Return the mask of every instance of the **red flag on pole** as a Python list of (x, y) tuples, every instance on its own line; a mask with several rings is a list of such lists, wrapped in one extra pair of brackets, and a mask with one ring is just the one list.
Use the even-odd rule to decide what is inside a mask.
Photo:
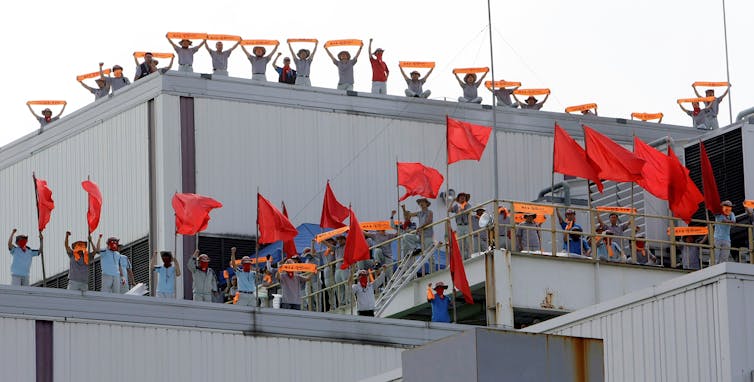
[[(295, 242), (292, 238), (291, 240), (287, 240), (283, 242), (283, 252), (286, 254), (286, 258), (290, 258), (298, 254)], [(285, 218), (289, 220), (287, 209), (285, 204), (283, 201), (282, 206), (282, 212)]]
[(718, 189), (712, 166), (707, 154), (704, 144), (700, 140), (699, 144), (700, 156), (700, 161), (704, 200), (707, 209), (711, 211), (714, 215), (722, 214), (722, 208)]
[(89, 180), (87, 180), (82, 182), (82, 187), (88, 194), (88, 203), (87, 220), (90, 234), (96, 230), (100, 221), (102, 202), (102, 196), (97, 184)]
[(689, 170), (682, 165), (670, 146), (667, 155), (669, 170), (669, 187), (668, 191), (669, 197), (668, 201), (670, 209), (676, 217), (683, 219), (688, 225), (693, 215), (698, 209), (698, 205), (705, 199), (693, 181), (689, 177)]
[(603, 189), (603, 185), (597, 174), (597, 169), (587, 157), (586, 153), (576, 141), (564, 130), (556, 123), (555, 126), (554, 141), (553, 170), (558, 173), (583, 178), (594, 182), (597, 186), (601, 193)]
[(220, 208), (224, 205), (212, 198), (192, 193), (176, 193), (171, 201), (175, 212), (176, 233), (186, 235), (194, 235), (206, 229), (208, 225), (210, 218), (209, 214), (212, 209)]
[(450, 257), (450, 264), (449, 262), (451, 276), (454, 284), (454, 287), (462, 292), (462, 293), (467, 304), (474, 304), (473, 296), (472, 296), (469, 284), (466, 276), (465, 269), (461, 255), (460, 249), (458, 244), (455, 231), (451, 230)]
[(433, 168), (422, 165), (424, 164), (413, 162), (397, 162), (398, 176), (398, 184), (405, 187), (406, 193), (398, 201), (402, 201), (410, 196), (417, 195), (433, 199), (436, 198), (444, 180), (444, 178), (440, 172)]
[(584, 125), (586, 152), (587, 157), (594, 163), (598, 170), (598, 175), (600, 179), (616, 181), (617, 182), (636, 182), (641, 179), (642, 171), (645, 161), (602, 134)]
[(662, 200), (668, 200), (668, 191), (670, 184), (670, 178), (668, 156), (647, 144), (637, 137), (634, 137), (634, 154), (646, 162), (642, 170), (642, 179), (636, 181), (640, 186), (656, 197)]
[(349, 229), (344, 250), (344, 257), (340, 269), (348, 269), (349, 266), (359, 261), (368, 260), (370, 259), (370, 255), (369, 246), (353, 210), (349, 208)]
[(39, 179), (34, 176), (35, 186), (37, 196), (38, 218), (38, 229), (40, 232), (45, 229), (50, 220), (52, 211), (55, 207), (52, 197), (52, 192), (45, 180)]
[(332, 190), (328, 180), (325, 192), (320, 223), (320, 227), (337, 229), (346, 226), (342, 223), (349, 215), (349, 209), (338, 202)]
[(258, 192), (258, 200), (257, 223), (259, 227), (260, 236), (258, 241), (262, 244), (283, 241), (292, 240), (298, 235), (298, 231), (291, 223), (279, 210), (260, 194)]
[(447, 153), (448, 165), (461, 160), (480, 160), (489, 138), (492, 129), (489, 127), (456, 120), (446, 116), (446, 131)]

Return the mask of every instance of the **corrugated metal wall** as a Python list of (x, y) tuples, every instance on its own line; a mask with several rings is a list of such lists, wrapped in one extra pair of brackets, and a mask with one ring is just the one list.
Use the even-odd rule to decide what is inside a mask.
[[(102, 122), (98, 125), (66, 140), (32, 153), (29, 157), (11, 166), (0, 170), (0, 211), (4, 211), (0, 223), (0, 231), (5, 239), (14, 227), (30, 237), (29, 244), (35, 249), (38, 245), (34, 188), (31, 175), (34, 170), (38, 177), (47, 181), (52, 190), (55, 207), (45, 233), (45, 255), (47, 275), (52, 275), (68, 269), (68, 258), (62, 248), (66, 230), (73, 232), (72, 240), (84, 240), (86, 236), (87, 196), (80, 183), (88, 177), (98, 184), (103, 195), (102, 215), (99, 230), (105, 237), (117, 235), (124, 244), (143, 237), (148, 233), (147, 124), (146, 105), (141, 105)], [(10, 256), (4, 255), (0, 257), (0, 284), (10, 283)], [(40, 260), (33, 260), (31, 283), (42, 279)]]
[[(605, 373), (608, 381), (726, 381), (725, 372), (721, 367), (727, 360), (727, 352), (720, 340), (721, 332), (727, 331), (725, 305), (720, 298), (721, 283), (716, 282), (681, 292), (650, 299), (547, 332), (551, 334), (603, 338), (606, 362)], [(727, 303), (746, 305), (746, 298)], [(743, 322), (751, 322), (752, 316), (735, 318)]]
[[(395, 161), (423, 163), (445, 173), (445, 125), (355, 114), (196, 98), (197, 192), (215, 197), (226, 206), (214, 213), (207, 232), (216, 233), (253, 234), (256, 214), (256, 189), (277, 205), (284, 199), (294, 224), (319, 221), (325, 182), (329, 178), (338, 199), (345, 204), (351, 203), (361, 221), (384, 220), (397, 205)], [(498, 132), (501, 181), (501, 197), (528, 200), (535, 199), (539, 190), (550, 185), (552, 138), (519, 133)], [(493, 197), (493, 152), (491, 141), (480, 163), (469, 161), (458, 162), (450, 166), (450, 187), (458, 192), (465, 191), (472, 194), (472, 203), (480, 203)], [(445, 215), (442, 203), (435, 202), (432, 206), (436, 217)], [(407, 207), (413, 210), (417, 208), (412, 199), (407, 201)]]
[(0, 323), (0, 363), (0, 369), (2, 372), (2, 380), (6, 381), (29, 382), (36, 381), (36, 371), (35, 321), (26, 319), (1, 318)]
[(56, 382), (95, 381), (129, 382), (138, 381), (240, 381), (354, 381), (401, 367), (400, 348), (332, 342), (302, 340), (293, 338), (254, 336), (238, 333), (121, 325), (56, 322), (54, 328), (55, 337), (54, 344), (55, 369), (54, 376)]

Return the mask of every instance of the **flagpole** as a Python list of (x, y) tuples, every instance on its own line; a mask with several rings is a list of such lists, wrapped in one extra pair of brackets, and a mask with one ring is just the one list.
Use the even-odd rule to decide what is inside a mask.
[(499, 197), (498, 151), (496, 120), (496, 97), (494, 93), (495, 87), (494, 61), (492, 37), (491, 6), (489, 0), (487, 0), (488, 16), (488, 28), (490, 44), (490, 55), (491, 77), (493, 94), (492, 99), (492, 127), (493, 149), (493, 169), (494, 173), (493, 177), (494, 185), (493, 189), (494, 191), (494, 200)]
[(729, 124), (732, 124), (732, 100), (730, 92), (730, 81), (729, 58), (728, 49), (727, 26), (727, 20), (726, 13), (725, 0), (722, 0), (723, 25), (724, 29), (724, 38), (725, 54), (726, 72), (726, 76), (729, 87), (728, 88), (729, 117)]
[(449, 203), (453, 203), (455, 198), (453, 200), (449, 200), (450, 195), (449, 192), (449, 186), (450, 182), (449, 173), (449, 162), (448, 147), (449, 143), (448, 134), (448, 129), (447, 122), (449, 117), (446, 114), (446, 170), (445, 177), (446, 191), (445, 196), (446, 202), (446, 222), (445, 226), (446, 232), (445, 238), (446, 243), (445, 248), (446, 246), (446, 270), (449, 266), (449, 244), (451, 232), (451, 223), (449, 218), (450, 210), (450, 206), (447, 205)]
[[(702, 190), (705, 197), (703, 198), (705, 215), (705, 219), (707, 222), (709, 232), (712, 238), (712, 244), (714, 247), (714, 227), (710, 224), (709, 209), (707, 203), (706, 196), (704, 188), (704, 180), (702, 180)], [(717, 259), (714, 258), (714, 248), (710, 247), (710, 263), (711, 265), (713, 258), (715, 263), (717, 263)], [(701, 148), (702, 142), (699, 138), (698, 143), (700, 159), (700, 174), (701, 172)], [(726, 48), (726, 57), (727, 55), (727, 46)], [(701, 267), (701, 258), (700, 260), (700, 269)], [(727, 57), (726, 62), (727, 64)]]
[[(43, 282), (43, 287), (46, 287), (46, 273), (44, 257), (43, 245), (43, 241), (42, 230), (39, 230), (40, 238), (40, 251), (39, 251), (41, 259), (42, 264)], [(35, 204), (37, 212), (37, 222), (39, 222), (40, 211), (39, 210), (39, 199), (36, 178), (34, 171), (33, 174), (32, 172), (34, 185), (36, 202)]]

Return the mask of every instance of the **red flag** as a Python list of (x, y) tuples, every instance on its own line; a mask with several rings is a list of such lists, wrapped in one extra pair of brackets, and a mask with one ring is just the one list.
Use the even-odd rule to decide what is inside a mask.
[(208, 225), (210, 218), (209, 214), (212, 209), (220, 208), (224, 205), (212, 198), (191, 193), (176, 193), (171, 202), (175, 212), (176, 233), (186, 235), (194, 235), (206, 229)]
[(97, 184), (89, 180), (87, 180), (82, 182), (82, 187), (88, 194), (88, 203), (87, 220), (90, 234), (96, 230), (100, 221), (102, 202), (102, 196)]
[(632, 153), (607, 137), (592, 129), (587, 126), (584, 126), (586, 153), (587, 157), (592, 161), (597, 168), (599, 178), (619, 182), (635, 182), (641, 179), (642, 171), (645, 161)]
[(340, 269), (348, 269), (349, 266), (359, 261), (368, 260), (370, 259), (370, 255), (369, 246), (353, 210), (349, 209), (350, 213), (349, 224), (349, 229), (344, 250), (344, 257)]
[(298, 234), (297, 230), (285, 216), (266, 199), (262, 195), (258, 193), (258, 206), (257, 222), (259, 226), (259, 243), (263, 244), (281, 241), (293, 240)]
[(451, 118), (446, 115), (446, 122), (447, 126), (446, 131), (447, 152), (448, 164), (463, 160), (475, 160), (479, 161), (485, 148), (492, 130), (489, 126), (476, 125)]
[(597, 174), (597, 169), (587, 157), (585, 152), (572, 137), (556, 123), (554, 137), (553, 170), (558, 173), (582, 178), (590, 180), (596, 184), (601, 193), (604, 187)]
[(700, 162), (705, 205), (707, 209), (711, 211), (714, 214), (722, 214), (722, 210), (720, 198), (714, 174), (711, 163), (709, 160), (704, 144), (700, 140), (699, 144), (700, 154)]
[[(291, 240), (287, 240), (283, 242), (283, 251), (286, 255), (286, 258), (290, 258), (298, 254), (295, 242), (292, 238)], [(289, 218), (288, 214), (287, 209), (284, 202), (282, 204), (282, 212), (286, 219)]]
[(346, 226), (342, 223), (349, 215), (349, 209), (338, 202), (332, 190), (328, 180), (325, 192), (320, 223), (320, 227), (337, 229)]
[(642, 171), (642, 178), (636, 182), (647, 191), (656, 197), (662, 200), (668, 200), (668, 190), (670, 183), (669, 163), (667, 155), (648, 145), (637, 137), (634, 137), (634, 155), (646, 161)]
[(44, 180), (38, 179), (33, 175), (35, 186), (35, 190), (37, 198), (38, 220), (38, 228), (40, 232), (44, 230), (50, 219), (52, 210), (55, 208), (54, 202), (52, 198), (52, 190), (47, 186), (47, 182)]
[(451, 230), (450, 257), (450, 272), (455, 288), (461, 291), (467, 304), (474, 304), (473, 299), (466, 275), (464, 266), (459, 246), (457, 240), (455, 231)]
[(444, 178), (440, 172), (433, 168), (425, 166), (421, 163), (397, 162), (398, 178), (398, 184), (405, 187), (406, 193), (398, 200), (402, 201), (410, 196), (417, 195), (433, 199), (437, 197), (438, 193), (443, 182)]
[(670, 146), (668, 151), (669, 181), (668, 198), (669, 207), (675, 216), (682, 219), (688, 224), (694, 214), (698, 209), (698, 205), (705, 199), (693, 181), (689, 177), (689, 170), (682, 165)]

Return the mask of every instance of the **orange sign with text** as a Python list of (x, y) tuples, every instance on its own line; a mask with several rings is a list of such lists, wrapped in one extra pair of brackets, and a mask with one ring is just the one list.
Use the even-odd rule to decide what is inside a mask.
[(635, 208), (627, 207), (604, 206), (599, 206), (595, 208), (600, 211), (612, 212), (621, 213), (634, 213), (636, 212)]
[(27, 105), (66, 105), (67, 103), (66, 101), (62, 100), (33, 100), (31, 101), (27, 101)]
[(521, 82), (506, 81), (494, 81), (494, 85), (493, 82), (488, 80), (489, 81), (485, 81), (484, 85), (489, 89), (496, 88), (521, 87)]
[(313, 38), (290, 38), (286, 40), (289, 43), (318, 43), (318, 40)]
[(565, 110), (566, 113), (579, 112), (588, 110), (597, 109), (597, 104), (595, 103), (590, 103), (588, 104), (578, 105), (566, 107)]
[[(98, 77), (100, 76), (100, 72), (98, 71), (96, 72), (95, 72), (79, 75), (76, 77), (77, 81), (81, 81), (87, 79)], [(107, 75), (111, 73), (111, 69), (107, 68), (102, 71), (104, 75)]]
[(243, 40), (241, 41), (241, 45), (247, 46), (249, 45), (260, 46), (275, 46), (279, 45), (279, 41), (277, 40), (252, 39), (248, 39), (250, 40)]
[(729, 82), (714, 82), (702, 81), (698, 81), (691, 84), (695, 87), (725, 87), (729, 86)]
[(241, 36), (234, 35), (218, 34), (208, 34), (206, 38), (208, 39), (206, 40), (219, 41), (240, 41), (242, 40)]
[(362, 40), (356, 39), (342, 39), (340, 40), (330, 40), (325, 43), (326, 48), (334, 46), (363, 46), (363, 44)]
[(453, 73), (455, 74), (480, 73), (485, 73), (489, 72), (489, 68), (487, 67), (474, 67), (470, 68), (457, 68), (453, 69)]
[(702, 102), (711, 102), (715, 100), (717, 98), (713, 97), (700, 97), (698, 98), (692, 98), (678, 99), (677, 102), (679, 104), (685, 103)]
[(554, 208), (550, 206), (546, 206), (538, 205), (523, 203), (513, 203), (513, 207), (516, 212), (530, 213), (534, 213), (538, 215), (550, 215), (554, 212)]
[(284, 264), (279, 267), (279, 271), (292, 272), (306, 272), (315, 273), (317, 272), (317, 268), (316, 264), (308, 263), (297, 263), (295, 264)]
[(202, 40), (207, 38), (207, 34), (205, 33), (198, 33), (176, 32), (168, 32), (167, 37), (173, 39), (185, 39), (189, 40), (200, 39)]
[(662, 119), (664, 115), (662, 114), (664, 113), (643, 113), (635, 112), (631, 114), (632, 118), (635, 118), (644, 121), (648, 121), (658, 119)]
[[(709, 231), (707, 227), (675, 227), (674, 232), (675, 236), (688, 236), (703, 235), (707, 235)], [(667, 232), (670, 236), (670, 228), (668, 228)]]
[(435, 62), (431, 62), (409, 61), (399, 61), (399, 67), (404, 68), (434, 68), (435, 66)]
[[(173, 53), (153, 52), (152, 53), (152, 57), (157, 58), (173, 58), (174, 54)], [(141, 51), (133, 52), (133, 56), (136, 58), (140, 58), (144, 57), (146, 52)]]
[[(390, 221), (376, 221), (372, 222), (360, 222), (360, 227), (364, 230), (370, 231), (387, 230), (391, 230)], [(318, 244), (327, 239), (344, 233), (349, 230), (349, 226), (339, 228), (320, 234), (315, 237), (315, 240)], [(395, 223), (396, 225), (400, 224), (397, 220)]]
[(545, 95), (550, 94), (550, 89), (548, 88), (543, 88), (539, 89), (516, 89), (513, 94), (520, 95), (526, 95), (530, 96), (541, 95)]
[(754, 208), (754, 200), (746, 200), (743, 202), (743, 206), (747, 208)]

